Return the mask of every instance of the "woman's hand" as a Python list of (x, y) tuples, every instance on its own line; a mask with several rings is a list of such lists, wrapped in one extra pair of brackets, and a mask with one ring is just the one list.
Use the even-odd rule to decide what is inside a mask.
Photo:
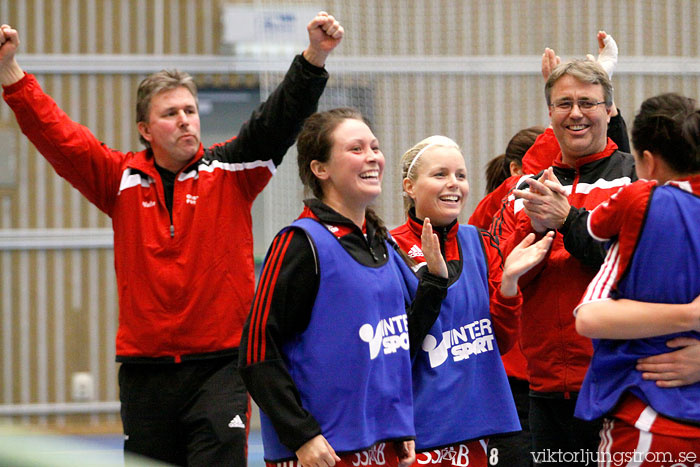
[(334, 466), (340, 459), (335, 452), (324, 436), (319, 434), (302, 445), (295, 453), (299, 462), (302, 467), (327, 467)]
[(429, 217), (425, 217), (422, 228), (421, 239), (422, 251), (427, 264), (428, 270), (430, 273), (443, 278), (448, 278), (448, 272), (446, 262), (442, 255), (438, 236), (433, 232)]
[(396, 449), (398, 457), (399, 462), (398, 467), (408, 467), (414, 463), (416, 458), (415, 449), (415, 440), (409, 440), (405, 441), (396, 443)]
[(540, 240), (533, 244), (535, 237), (534, 233), (528, 234), (511, 252), (505, 260), (501, 283), (501, 294), (506, 297), (511, 297), (517, 295), (517, 283), (519, 278), (533, 267), (543, 260), (550, 248), (554, 237), (554, 232), (550, 231)]

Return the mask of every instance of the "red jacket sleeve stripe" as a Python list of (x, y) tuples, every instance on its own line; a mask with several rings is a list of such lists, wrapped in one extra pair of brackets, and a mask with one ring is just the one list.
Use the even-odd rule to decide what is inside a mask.
[(249, 341), (247, 360), (248, 365), (256, 363), (264, 359), (266, 343), (265, 335), (267, 319), (270, 308), (271, 300), (283, 259), (292, 237), (294, 233), (290, 230), (275, 238), (272, 245), (270, 254), (262, 273), (258, 289), (254, 301), (252, 309), (251, 323), (248, 337)]

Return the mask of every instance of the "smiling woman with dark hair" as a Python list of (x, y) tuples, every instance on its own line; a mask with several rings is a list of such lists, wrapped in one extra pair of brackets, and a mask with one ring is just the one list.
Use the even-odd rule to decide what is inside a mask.
[(430, 270), (419, 284), (378, 217), (369, 207), (380, 193), (385, 161), (377, 139), (359, 111), (343, 108), (317, 113), (307, 119), (297, 141), (299, 176), (314, 197), (306, 200), (301, 216), (276, 236), (265, 260), (251, 312), (242, 336), (240, 358), (241, 375), (250, 393), (260, 407), (265, 458), (269, 465), (359, 465), (409, 466), (415, 459), (413, 413), (409, 351), (411, 315), (435, 314), (444, 296), (447, 272), (436, 241), (427, 228), (426, 249)]

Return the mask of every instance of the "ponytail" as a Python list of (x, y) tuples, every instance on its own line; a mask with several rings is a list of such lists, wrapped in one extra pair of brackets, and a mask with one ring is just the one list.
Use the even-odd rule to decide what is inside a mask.
[(383, 221), (376, 213), (373, 209), (368, 207), (365, 212), (365, 219), (375, 225), (375, 235), (382, 240), (390, 244), (393, 249), (399, 254), (407, 265), (411, 268), (417, 264), (415, 260), (409, 257), (406, 252), (403, 251), (389, 235), (386, 227)]
[(372, 208), (367, 207), (365, 213), (365, 218), (370, 222), (375, 225), (375, 233), (379, 238), (383, 240), (387, 240), (388, 236), (388, 231), (383, 221), (376, 213)]

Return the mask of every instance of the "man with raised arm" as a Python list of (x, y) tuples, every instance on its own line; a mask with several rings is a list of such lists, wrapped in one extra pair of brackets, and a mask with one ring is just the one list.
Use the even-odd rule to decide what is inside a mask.
[(249, 400), (237, 370), (237, 355), (241, 332), (255, 292), (251, 207), (255, 198), (267, 184), (299, 130), (304, 119), (315, 111), (328, 76), (323, 66), (328, 55), (340, 42), (345, 31), (333, 16), (321, 11), (308, 23), (309, 45), (293, 62), (282, 83), (250, 117), (234, 139), (204, 149), (201, 141), (196, 87), (190, 75), (179, 71), (162, 71), (146, 77), (138, 88), (136, 118), (140, 138), (147, 149), (137, 152), (122, 152), (109, 148), (83, 126), (71, 120), (41, 88), (34, 75), (25, 73), (14, 58), (20, 44), (18, 32), (7, 25), (0, 26), (0, 80), (5, 100), (14, 112), (21, 129), (57, 172), (113, 220), (115, 266), (119, 295), (119, 326), (116, 342), (122, 419), (125, 437), (124, 450), (179, 465), (245, 465)]

